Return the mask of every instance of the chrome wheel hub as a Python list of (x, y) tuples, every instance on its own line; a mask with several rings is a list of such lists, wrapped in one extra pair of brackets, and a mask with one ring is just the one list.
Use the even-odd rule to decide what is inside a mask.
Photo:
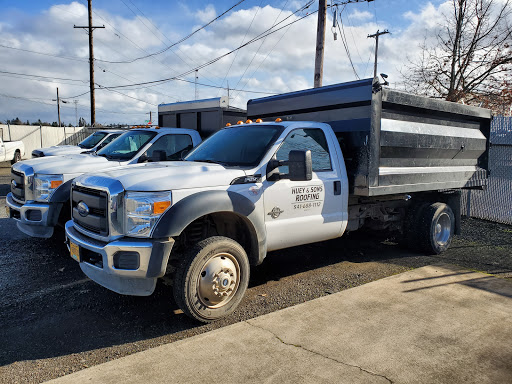
[(209, 259), (205, 263), (198, 278), (198, 293), (201, 303), (208, 307), (220, 307), (226, 304), (234, 295), (238, 288), (240, 281), (240, 268), (236, 259), (231, 255), (227, 253), (220, 253), (214, 255)]
[(442, 213), (435, 224), (434, 229), (434, 238), (436, 242), (440, 245), (445, 245), (449, 241), (451, 234), (451, 220), (448, 214)]

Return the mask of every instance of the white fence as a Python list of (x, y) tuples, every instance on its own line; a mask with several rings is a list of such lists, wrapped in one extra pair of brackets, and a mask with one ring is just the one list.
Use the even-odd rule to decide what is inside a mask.
[(23, 142), (25, 147), (25, 154), (24, 159), (31, 158), (31, 154), (32, 150), (53, 145), (64, 144), (66, 140), (82, 130), (85, 127), (62, 127), (40, 126), (14, 125), (0, 125), (0, 130), (2, 133), (2, 139), (5, 141), (19, 140)]

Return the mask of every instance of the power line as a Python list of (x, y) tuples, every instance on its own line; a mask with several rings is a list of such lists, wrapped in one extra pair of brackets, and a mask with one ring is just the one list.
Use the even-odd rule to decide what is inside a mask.
[(35, 51), (26, 49), (13, 47), (1, 44), (0, 43), (0, 47), (8, 49), (16, 50), (30, 53), (42, 55), (52, 57), (78, 61), (88, 61), (87, 59), (74, 56), (65, 56)]
[[(348, 44), (343, 26), (342, 22), (340, 28), (340, 24), (337, 20), (336, 23), (340, 32), (340, 36), (346, 52), (350, 63), (354, 73), (357, 79), (360, 79), (359, 75), (358, 75), (351, 57), (350, 50), (349, 52)], [(340, 21), (341, 19), (341, 11), (340, 13)]]
[(17, 75), (21, 76), (34, 77), (48, 79), (56, 80), (73, 81), (87, 83), (87, 80), (77, 79), (61, 78), (57, 77), (53, 77), (38, 75), (27, 74), (4, 71), (0, 70), (0, 73), (6, 74)]
[(234, 8), (246, 0), (241, 0), (222, 13), (204, 25), (200, 27), (181, 39), (174, 43), (164, 48), (159, 51), (140, 57), (133, 59), (129, 61), (112, 61), (100, 60), (104, 62), (119, 64), (130, 63), (136, 62), (135, 61), (158, 55), (167, 51), (173, 47), (185, 41), (200, 31), (216, 21), (232, 10)]
[[(195, 72), (196, 69), (201, 69), (216, 62), (229, 55), (251, 44), (272, 34), (277, 32), (282, 29), (292, 25), (318, 12), (318, 10), (315, 10), (277, 29), (273, 30), (273, 26), (251, 40), (234, 49), (211, 60), (195, 68), (189, 70), (177, 76), (156, 80), (138, 83), (115, 86), (109, 86), (108, 89), (120, 88), (124, 88), (133, 86), (142, 85), (161, 83), (172, 81), (189, 74)], [(284, 19), (280, 22), (276, 24), (276, 26), (280, 24), (285, 20), (291, 16), (291, 15)]]

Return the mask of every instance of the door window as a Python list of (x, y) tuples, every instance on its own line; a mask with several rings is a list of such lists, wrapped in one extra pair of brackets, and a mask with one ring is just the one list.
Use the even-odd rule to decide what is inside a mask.
[[(277, 160), (288, 160), (290, 151), (293, 150), (310, 150), (312, 157), (312, 170), (315, 172), (328, 171), (332, 170), (332, 168), (328, 146), (324, 132), (320, 129), (296, 129), (290, 132), (277, 152), (276, 157)], [(279, 166), (279, 172), (284, 173), (288, 173), (288, 166)]]
[(190, 135), (183, 134), (181, 135), (169, 134), (161, 137), (148, 149), (147, 154), (148, 159), (151, 159), (155, 150), (165, 151), (167, 160), (181, 160), (182, 152), (185, 150), (189, 150), (193, 148), (193, 144)]

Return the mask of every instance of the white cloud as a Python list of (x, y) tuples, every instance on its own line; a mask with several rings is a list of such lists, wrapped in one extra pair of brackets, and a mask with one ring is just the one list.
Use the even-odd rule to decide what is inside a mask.
[[(140, 123), (147, 119), (146, 113), (157, 110), (156, 104), (194, 99), (194, 85), (176, 80), (147, 88), (140, 86), (116, 89), (127, 97), (103, 87), (156, 80), (180, 75), (239, 46), (247, 33), (245, 41), (252, 39), (270, 28), (277, 21), (289, 17), (280, 27), (305, 15), (291, 15), (293, 11), (303, 5), (300, 1), (297, 6), (282, 10), (269, 5), (244, 9), (239, 7), (176, 47), (162, 54), (128, 64), (117, 64), (100, 61), (126, 61), (158, 51), (214, 18), (218, 12), (211, 3), (203, 9), (191, 11), (185, 3), (176, 4), (183, 23), (189, 26), (184, 30), (176, 28), (175, 23), (157, 24), (159, 31), (154, 28), (152, 20), (141, 17), (123, 17), (95, 8), (94, 23), (107, 26), (94, 32), (95, 66), (95, 82), (102, 87), (96, 91), (97, 121), (103, 123), (117, 122)], [(6, 59), (1, 66), (6, 71), (80, 80), (84, 82), (61, 80), (47, 82), (1, 76), (3, 94), (37, 99), (36, 103), (0, 97), (0, 121), (14, 118), (56, 121), (56, 104), (51, 102), (58, 86), (61, 97), (69, 98), (88, 91), (88, 38), (83, 30), (74, 29), (73, 25), (87, 25), (87, 10), (84, 4), (75, 1), (67, 4), (55, 5), (39, 15), (5, 19), (0, 23), (0, 44), (52, 54), (79, 58), (83, 60), (68, 60), (1, 48), (0, 52)], [(199, 71), (199, 82), (217, 86), (221, 85), (244, 91), (231, 90), (232, 104), (244, 108), (247, 99), (263, 96), (246, 91), (252, 90), (286, 92), (312, 87), (317, 18), (315, 14), (241, 49), (238, 53), (227, 56)], [(428, 3), (419, 12), (402, 15), (410, 25), (402, 31), (381, 37), (379, 41), (379, 72), (388, 73), (391, 83), (399, 81), (399, 70), (409, 56), (413, 57), (419, 53), (418, 47), (425, 37), (432, 38), (439, 19), (440, 8)], [(366, 35), (390, 26), (375, 23), (371, 13), (355, 11), (343, 17), (345, 37), (356, 71), (360, 77), (371, 77), (373, 73), (373, 59), (374, 39), (368, 39)], [(324, 66), (324, 85), (353, 80), (355, 76), (338, 30), (338, 39), (334, 41), (331, 30), (327, 27)], [(199, 98), (205, 98), (226, 95), (228, 91), (199, 86)], [(78, 98), (79, 115), (89, 120), (89, 94)], [(74, 103), (64, 104), (61, 112), (66, 123), (75, 121)], [(184, 77), (192, 82), (195, 77), (192, 73)], [(331, 15), (328, 11), (328, 26), (332, 25)]]

